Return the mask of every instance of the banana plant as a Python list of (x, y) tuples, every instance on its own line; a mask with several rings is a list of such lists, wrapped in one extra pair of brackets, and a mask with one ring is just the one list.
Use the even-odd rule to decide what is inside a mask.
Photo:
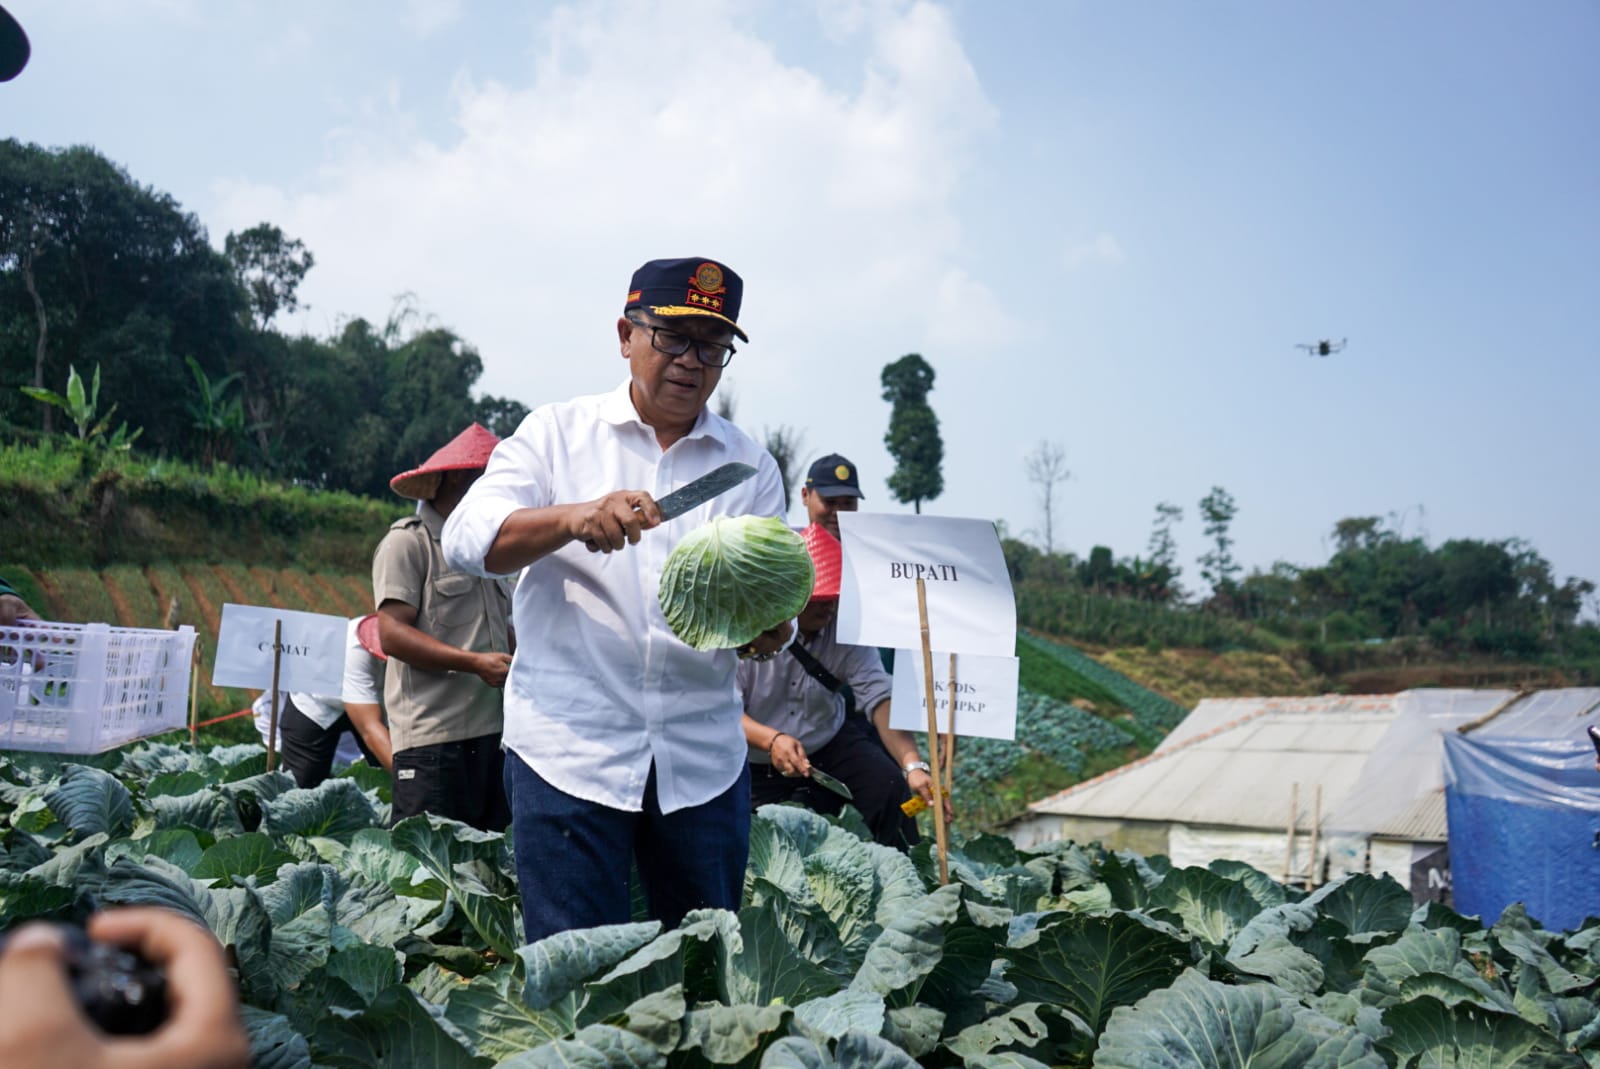
[(142, 433), (142, 427), (129, 433), (126, 422), (119, 425), (115, 431), (108, 434), (108, 429), (117, 406), (113, 404), (97, 421), (98, 403), (101, 381), (100, 367), (97, 363), (90, 387), (86, 390), (84, 380), (70, 364), (65, 396), (42, 387), (26, 386), (19, 387), (22, 393), (35, 400), (60, 408), (76, 426), (76, 441), (82, 445), (113, 451), (128, 451), (133, 443)]

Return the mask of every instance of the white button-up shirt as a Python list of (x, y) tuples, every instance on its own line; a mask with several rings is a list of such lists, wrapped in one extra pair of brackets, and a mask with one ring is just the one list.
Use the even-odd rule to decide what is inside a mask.
[[(739, 663), (736, 677), (749, 715), (756, 721), (798, 740), (809, 755), (834, 739), (847, 715), (844, 695), (829, 690), (809, 674), (799, 660), (789, 650), (766, 662), (750, 660)], [(836, 638), (836, 620), (832, 620), (815, 635), (797, 637), (795, 643), (804, 648), (840, 682), (850, 685), (858, 711), (870, 718), (879, 705), (891, 697), (893, 686), (875, 647), (840, 644)], [(748, 760), (754, 764), (771, 764), (770, 753), (753, 745), (748, 748)]]
[(739, 461), (755, 466), (758, 474), (676, 519), (643, 533), (639, 543), (611, 553), (594, 553), (575, 541), (527, 566), (514, 594), (513, 615), (517, 648), (505, 689), (503, 742), (546, 781), (568, 794), (621, 810), (640, 811), (650, 764), (655, 763), (657, 801), (663, 813), (699, 805), (721, 794), (737, 779), (746, 760), (733, 650), (698, 653), (673, 636), (658, 605), (658, 584), (668, 554), (684, 536), (718, 516), (780, 516), (784, 510), (781, 476), (771, 455), (748, 435), (707, 409), (688, 434), (664, 451), (635, 411), (626, 381), (613, 392), (540, 407), (495, 449), (485, 473), (450, 514), (443, 533), (443, 549), (451, 566), (478, 575), (490, 575), (483, 562), (504, 521), (518, 509), (587, 502), (617, 490), (642, 489), (659, 498), (726, 462)]

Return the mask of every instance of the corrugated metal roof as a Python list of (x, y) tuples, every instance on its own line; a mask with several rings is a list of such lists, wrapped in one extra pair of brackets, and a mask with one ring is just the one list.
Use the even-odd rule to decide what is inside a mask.
[(1440, 733), (1468, 728), (1472, 734), (1536, 737), (1575, 736), (1600, 708), (1600, 688), (1566, 688), (1519, 695), (1512, 690), (1427, 689), (1388, 695), (1215, 699), (1203, 700), (1152, 755), (1031, 805), (1034, 813), (1277, 830), (1287, 825), (1290, 793), (1298, 783), (1297, 827), (1309, 827), (1315, 787), (1321, 784), (1323, 828), (1331, 834), (1374, 835), (1412, 841), (1445, 841), (1447, 832)]
[(1565, 688), (1521, 695), (1498, 714), (1470, 732), (1473, 736), (1539, 738), (1562, 737), (1581, 739), (1584, 725), (1592, 720), (1600, 704), (1600, 688)]
[(1312, 820), (1314, 789), (1321, 785), (1324, 816), (1354, 787), (1373, 749), (1397, 715), (1391, 702), (1361, 699), (1322, 702), (1316, 707), (1262, 709), (1040, 802), (1029, 808), (1038, 813), (1273, 829), (1287, 826), (1291, 794), (1298, 783), (1297, 824), (1304, 829)]
[(1370, 831), (1373, 836), (1409, 841), (1447, 841), (1446, 792), (1441, 788), (1428, 792), (1414, 799), (1409, 806)]
[(1158, 747), (1157, 752), (1172, 749), (1197, 737), (1228, 727), (1241, 720), (1266, 713), (1306, 713), (1318, 716), (1328, 713), (1347, 712), (1388, 712), (1396, 707), (1401, 695), (1385, 694), (1381, 695), (1331, 695), (1288, 697), (1257, 697), (1202, 700), (1184, 720), (1170, 732)]

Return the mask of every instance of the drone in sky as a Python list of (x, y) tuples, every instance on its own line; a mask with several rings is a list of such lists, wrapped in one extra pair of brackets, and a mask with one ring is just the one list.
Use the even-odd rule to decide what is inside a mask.
[(1324, 338), (1314, 343), (1300, 343), (1294, 347), (1306, 350), (1309, 354), (1321, 357), (1326, 357), (1332, 354), (1340, 352), (1346, 345), (1348, 339), (1342, 339), (1336, 343)]

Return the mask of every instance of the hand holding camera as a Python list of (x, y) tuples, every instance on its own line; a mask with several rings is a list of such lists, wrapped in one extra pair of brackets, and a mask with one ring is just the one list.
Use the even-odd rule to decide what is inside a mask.
[(13, 1069), (240, 1069), (248, 1063), (249, 1045), (239, 1021), (237, 999), (221, 948), (212, 934), (181, 915), (160, 909), (116, 909), (92, 917), (86, 931), (40, 924), (27, 925), (8, 935), (0, 952), (0, 1065)]

